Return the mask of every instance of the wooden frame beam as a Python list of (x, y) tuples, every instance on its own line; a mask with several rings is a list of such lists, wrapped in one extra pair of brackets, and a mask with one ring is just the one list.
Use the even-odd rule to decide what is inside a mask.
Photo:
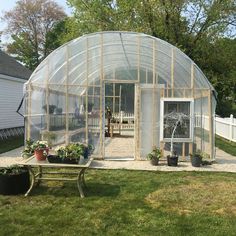
[(209, 90), (208, 101), (208, 107), (209, 123), (209, 135), (210, 151), (210, 158), (213, 159), (214, 157), (214, 148), (213, 139), (214, 141), (213, 136), (214, 132), (213, 131), (213, 122), (212, 105), (212, 94), (211, 90)]
[(105, 120), (104, 113), (104, 106), (105, 100), (104, 102), (105, 96), (105, 91), (104, 86), (105, 88), (104, 78), (104, 74), (103, 69), (104, 65), (103, 58), (103, 34), (101, 34), (100, 37), (100, 59), (101, 57), (100, 66), (100, 88), (101, 86), (100, 94), (100, 154), (103, 160), (105, 157), (105, 152), (104, 154), (105, 149), (104, 142), (104, 137), (105, 133), (103, 132), (105, 128), (105, 123), (104, 125)]
[(66, 97), (65, 95), (66, 102), (65, 106), (66, 114), (66, 126), (65, 139), (65, 143), (68, 144), (69, 142), (69, 90), (68, 86), (69, 70), (69, 63), (68, 65), (69, 60), (69, 56), (68, 45), (66, 47), (66, 76), (65, 85), (65, 89)]
[(175, 53), (175, 49), (173, 46), (171, 49), (171, 97), (174, 97), (174, 61)]

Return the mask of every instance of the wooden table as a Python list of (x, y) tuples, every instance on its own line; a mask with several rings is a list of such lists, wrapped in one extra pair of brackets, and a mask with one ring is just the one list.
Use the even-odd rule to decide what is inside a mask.
[[(85, 159), (80, 160), (80, 164), (49, 163), (47, 160), (43, 161), (37, 161), (35, 157), (33, 156), (20, 162), (17, 164), (27, 167), (30, 173), (31, 177), (31, 182), (30, 187), (24, 196), (28, 196), (31, 191), (35, 185), (38, 185), (42, 180), (63, 181), (76, 181), (80, 196), (82, 198), (85, 196), (82, 187), (86, 187), (84, 175), (87, 168), (89, 168), (89, 167), (93, 160), (93, 158)], [(45, 177), (45, 175), (64, 175), (69, 176), (74, 175), (74, 177)], [(52, 168), (56, 170), (57, 170), (57, 171), (44, 171), (49, 168)], [(60, 169), (66, 169), (66, 172), (60, 172), (58, 171)], [(38, 170), (37, 174), (33, 169), (33, 167), (38, 169)]]

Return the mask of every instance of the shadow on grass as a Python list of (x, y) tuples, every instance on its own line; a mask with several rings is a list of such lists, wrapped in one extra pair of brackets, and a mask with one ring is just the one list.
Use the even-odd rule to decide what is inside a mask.
[(86, 195), (89, 197), (95, 196), (104, 197), (114, 197), (119, 195), (120, 191), (120, 187), (119, 185), (115, 185), (103, 183), (89, 183), (87, 187), (88, 188), (85, 188)]
[[(79, 192), (76, 183), (73, 184), (64, 182), (63, 184), (59, 183), (58, 185), (56, 184), (52, 186), (53, 185), (49, 185), (46, 183), (40, 184), (39, 186), (34, 188), (30, 194), (30, 196), (47, 195), (51, 195), (55, 197), (62, 197), (79, 196)], [(83, 192), (84, 190), (85, 197), (115, 197), (119, 195), (120, 191), (120, 186), (116, 185), (101, 183), (87, 183), (87, 187), (83, 187)]]

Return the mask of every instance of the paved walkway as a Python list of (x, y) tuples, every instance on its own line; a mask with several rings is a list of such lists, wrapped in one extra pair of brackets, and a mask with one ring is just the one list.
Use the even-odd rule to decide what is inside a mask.
[(125, 137), (107, 138), (106, 137), (105, 144), (105, 156), (107, 160), (111, 160), (122, 159), (128, 159), (126, 158), (133, 159), (135, 155), (131, 155), (134, 153), (134, 138), (130, 137), (131, 136), (127, 136)]
[[(232, 172), (236, 173), (236, 156), (232, 156), (217, 148), (216, 153), (216, 163), (211, 165), (199, 167), (200, 168), (192, 167), (190, 162), (180, 162), (178, 167), (171, 167), (167, 166), (166, 161), (160, 161), (160, 165), (156, 166), (152, 166), (149, 161), (125, 161), (115, 160), (93, 161), (91, 168), (104, 169), (123, 169), (138, 170), (161, 171), (209, 171), (228, 172)], [(18, 162), (23, 159), (20, 157), (20, 153), (23, 147), (16, 149), (6, 153), (0, 154), (0, 166), (7, 166)]]

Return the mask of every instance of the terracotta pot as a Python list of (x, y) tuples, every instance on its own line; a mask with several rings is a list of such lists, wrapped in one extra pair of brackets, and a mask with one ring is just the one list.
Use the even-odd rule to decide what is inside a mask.
[[(35, 156), (38, 161), (42, 161), (46, 160), (49, 150), (49, 148), (47, 148), (43, 149), (35, 150), (34, 153)], [(47, 155), (44, 155), (44, 153), (46, 150)]]

